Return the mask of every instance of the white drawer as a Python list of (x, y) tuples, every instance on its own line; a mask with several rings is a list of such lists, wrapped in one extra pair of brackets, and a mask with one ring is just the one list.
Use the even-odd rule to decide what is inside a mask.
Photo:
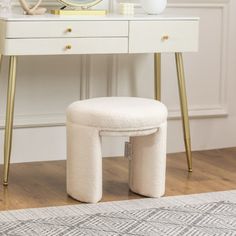
[(16, 22), (7, 22), (5, 26), (6, 30), (5, 37), (8, 38), (40, 38), (63, 37), (121, 37), (128, 36), (128, 21), (66, 21), (62, 22), (58, 21), (48, 21), (44, 22), (34, 21), (29, 22), (25, 21), (18, 21)]
[(47, 55), (80, 54), (98, 54), (121, 53), (128, 53), (128, 38), (57, 38), (59, 39), (53, 38), (55, 39), (7, 39), (4, 41), (1, 54), (6, 55)]
[(198, 51), (198, 34), (199, 22), (196, 20), (192, 21), (130, 21), (129, 46), (129, 53), (142, 53), (165, 52), (173, 52)]

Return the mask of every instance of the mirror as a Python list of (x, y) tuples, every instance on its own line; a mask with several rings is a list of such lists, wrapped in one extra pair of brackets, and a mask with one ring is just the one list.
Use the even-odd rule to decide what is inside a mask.
[(97, 4), (103, 0), (57, 0), (66, 6), (70, 6), (77, 7), (85, 8), (85, 9), (93, 6)]

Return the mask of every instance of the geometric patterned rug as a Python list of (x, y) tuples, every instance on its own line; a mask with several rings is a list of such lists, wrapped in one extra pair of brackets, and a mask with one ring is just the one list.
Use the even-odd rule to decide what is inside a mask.
[(82, 204), (70, 206), (43, 208), (9, 211), (0, 212), (0, 236), (10, 236), (83, 236), (129, 236), (133, 235), (152, 236), (166, 235), (175, 236), (190, 236), (194, 235), (199, 236), (236, 236), (236, 191), (217, 192), (184, 196), (167, 197), (156, 199), (145, 199), (93, 204)]

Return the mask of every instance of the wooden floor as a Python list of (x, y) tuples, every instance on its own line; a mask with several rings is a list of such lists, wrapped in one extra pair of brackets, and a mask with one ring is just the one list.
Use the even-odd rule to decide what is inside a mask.
[[(11, 169), (9, 187), (0, 186), (0, 210), (54, 206), (70, 204), (76, 204), (79, 203), (67, 196), (65, 184), (65, 161), (58, 161), (54, 162), (29, 163), (25, 164), (12, 164)], [(236, 189), (236, 148), (218, 150), (193, 152), (194, 172), (189, 174), (186, 170), (186, 162), (184, 153), (168, 155), (167, 164), (166, 196), (179, 195), (197, 193)], [(123, 158), (105, 158), (103, 164), (104, 188), (102, 201), (127, 200), (141, 197), (129, 191), (127, 183), (128, 176), (127, 167), (127, 161)], [(2, 174), (2, 165), (1, 167), (0, 172)]]

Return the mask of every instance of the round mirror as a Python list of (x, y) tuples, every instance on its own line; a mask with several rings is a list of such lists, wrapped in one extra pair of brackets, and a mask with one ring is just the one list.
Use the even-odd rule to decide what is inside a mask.
[(88, 8), (93, 6), (97, 4), (103, 0), (58, 0), (58, 1), (67, 6), (71, 6), (84, 8)]

